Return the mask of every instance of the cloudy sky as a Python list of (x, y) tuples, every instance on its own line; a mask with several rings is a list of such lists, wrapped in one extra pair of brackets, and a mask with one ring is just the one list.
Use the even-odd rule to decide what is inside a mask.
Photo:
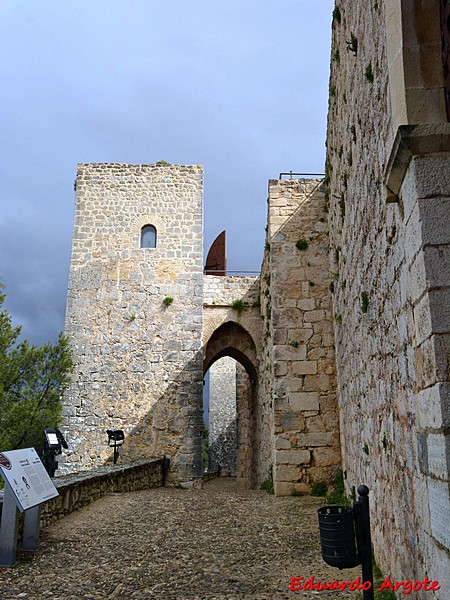
[(205, 255), (218, 232), (227, 229), (228, 269), (254, 271), (260, 268), (265, 236), (267, 181), (283, 171), (323, 173), (331, 26), (333, 0), (168, 0), (0, 0), (0, 279), (6, 284), (7, 306), (15, 324), (22, 324), (24, 336), (37, 345), (54, 339), (63, 328), (74, 209), (74, 182), (77, 163), (102, 162), (148, 163), (164, 160), (177, 164), (203, 164), (205, 169)]

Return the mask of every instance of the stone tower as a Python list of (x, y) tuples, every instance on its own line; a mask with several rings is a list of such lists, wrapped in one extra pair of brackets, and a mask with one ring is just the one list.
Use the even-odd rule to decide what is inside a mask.
[(103, 164), (79, 165), (76, 182), (76, 209), (65, 328), (73, 344), (76, 370), (72, 386), (64, 400), (65, 431), (71, 447), (67, 459), (70, 470), (89, 468), (111, 459), (111, 449), (106, 446), (106, 430), (115, 427), (124, 430), (126, 438), (123, 452), (125, 459), (166, 455), (172, 458), (171, 471), (177, 479), (188, 480), (201, 474), (202, 367), (201, 338), (202, 330), (203, 170), (200, 166)]

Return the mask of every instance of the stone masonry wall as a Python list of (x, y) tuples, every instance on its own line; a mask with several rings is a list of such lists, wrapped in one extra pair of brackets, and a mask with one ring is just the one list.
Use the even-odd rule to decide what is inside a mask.
[[(77, 173), (75, 223), (67, 305), (66, 332), (72, 342), (76, 367), (72, 385), (64, 400), (65, 433), (71, 450), (65, 467), (69, 470), (85, 469), (111, 460), (112, 450), (105, 446), (106, 429), (116, 427), (125, 430), (126, 440), (123, 455), (125, 461), (142, 457), (168, 455), (172, 460), (171, 474), (179, 479), (188, 480), (201, 475), (202, 377), (201, 335), (202, 327), (203, 174), (201, 166), (175, 166), (108, 164), (79, 165)], [(157, 231), (157, 248), (140, 248), (140, 231), (144, 225), (153, 225)]]
[(314, 481), (331, 482), (340, 464), (339, 425), (335, 389), (335, 365), (328, 256), (328, 229), (320, 180), (270, 180), (269, 185), (268, 241), (262, 276), (262, 308), (266, 321), (266, 380), (264, 384), (268, 393), (272, 394), (274, 421), (274, 481), (276, 495), (286, 495), (295, 492), (307, 492)]
[[(417, 49), (430, 26), (399, 12), (432, 3), (394, 2), (370, 2), (342, 0), (334, 14), (328, 126), (326, 179), (330, 221), (331, 270), (335, 276), (333, 300), (344, 472), (349, 495), (363, 482), (371, 489), (372, 531), (377, 563), (393, 580), (438, 579), (444, 595), (420, 591), (413, 597), (442, 599), (450, 586), (449, 424), (450, 284), (449, 226), (450, 220), (450, 132), (448, 124), (407, 124), (393, 128), (391, 117), (392, 87), (398, 96), (403, 68), (411, 81), (419, 61), (396, 56), (397, 71), (389, 81), (387, 65), (387, 40), (395, 40), (401, 48), (399, 23), (405, 22)], [(403, 100), (395, 97), (396, 106)]]

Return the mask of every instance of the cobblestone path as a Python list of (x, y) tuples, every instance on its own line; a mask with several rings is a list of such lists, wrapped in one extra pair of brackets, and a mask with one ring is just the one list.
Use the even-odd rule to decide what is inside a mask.
[(350, 581), (361, 573), (358, 569), (342, 571), (329, 567), (321, 560), (316, 510), (323, 503), (323, 499), (304, 497), (277, 498), (262, 491), (239, 491), (233, 480), (223, 478), (210, 481), (198, 490), (161, 488), (137, 492), (110, 495), (69, 516), (41, 532), (41, 544), (38, 552), (31, 555), (22, 554), (20, 563), (14, 569), (0, 569), (0, 600), (8, 600), (12, 598), (66, 600), (114, 598), (122, 599), (203, 600), (241, 599), (264, 600), (327, 598), (357, 598), (357, 592), (289, 592), (290, 578), (302, 576), (306, 579), (314, 575), (316, 581)]

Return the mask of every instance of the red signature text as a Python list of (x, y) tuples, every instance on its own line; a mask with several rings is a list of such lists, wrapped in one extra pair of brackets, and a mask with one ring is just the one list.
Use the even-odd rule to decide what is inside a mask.
[[(370, 581), (362, 581), (360, 576), (351, 581), (343, 581), (333, 580), (329, 583), (325, 581), (315, 581), (314, 575), (306, 579), (303, 577), (295, 577), (291, 578), (290, 587), (290, 591), (314, 590), (318, 591), (329, 590), (337, 590), (362, 591), (370, 589), (372, 585)], [(428, 591), (435, 591), (441, 589), (438, 580), (431, 580), (426, 577), (420, 581), (405, 580), (405, 581), (392, 582), (388, 576), (378, 589), (381, 591), (385, 589), (389, 589), (393, 591), (401, 591), (401, 594), (408, 595), (413, 591), (417, 591), (421, 590)]]

